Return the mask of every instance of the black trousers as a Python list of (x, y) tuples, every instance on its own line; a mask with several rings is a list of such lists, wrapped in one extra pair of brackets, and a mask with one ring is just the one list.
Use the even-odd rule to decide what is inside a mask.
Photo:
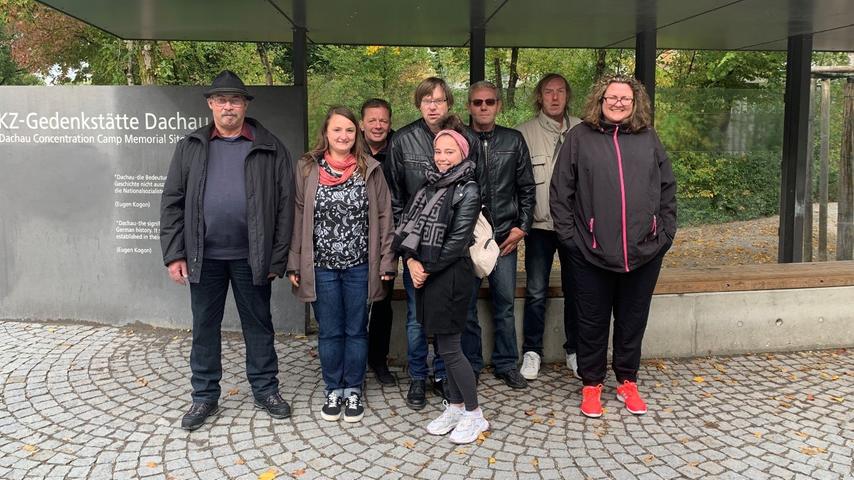
[(577, 355), (579, 373), (585, 386), (603, 384), (606, 378), (608, 341), (612, 312), (614, 317), (613, 351), (612, 366), (618, 383), (628, 380), (636, 383), (640, 363), (642, 342), (647, 322), (651, 300), (666, 249), (652, 260), (632, 272), (620, 273), (603, 269), (588, 262), (576, 245), (567, 248), (572, 267), (579, 336)]
[(393, 292), (393, 281), (385, 282), (388, 292), (386, 296), (381, 300), (372, 303), (368, 329), (368, 364), (371, 368), (386, 364), (389, 351), (393, 314), (391, 303)]
[(255, 398), (262, 399), (278, 391), (278, 362), (274, 344), (274, 332), (270, 308), (271, 285), (253, 286), (251, 268), (246, 260), (219, 260), (205, 259), (203, 265), (199, 283), (190, 285), (192, 311), (193, 315), (192, 344), (190, 362), (192, 373), (191, 382), (193, 389), (192, 397), (194, 401), (211, 402), (218, 400), (221, 393), (220, 382), (222, 375), (221, 348), (221, 326), (228, 289), (230, 283), (240, 319), (245, 343), (246, 373)]

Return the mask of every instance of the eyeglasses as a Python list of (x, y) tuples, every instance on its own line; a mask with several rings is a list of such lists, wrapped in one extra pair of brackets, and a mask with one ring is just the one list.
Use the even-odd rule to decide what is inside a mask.
[(488, 106), (492, 106), (496, 105), (497, 101), (498, 100), (494, 98), (490, 98), (488, 99), (477, 99), (471, 100), (471, 104), (476, 107), (480, 107), (484, 103)]
[(246, 101), (243, 97), (230, 97), (216, 96), (212, 98), (214, 104), (220, 107), (224, 107), (226, 104), (230, 104), (235, 107), (240, 107), (244, 105)]
[(603, 98), (607, 103), (612, 104), (622, 103), (628, 105), (632, 104), (634, 99), (632, 97), (628, 97), (622, 96), (623, 97), (611, 96), (604, 96)]
[(443, 98), (437, 99), (429, 99), (425, 97), (421, 99), (421, 104), (426, 106), (429, 105), (435, 105), (437, 106), (446, 103), (447, 99)]

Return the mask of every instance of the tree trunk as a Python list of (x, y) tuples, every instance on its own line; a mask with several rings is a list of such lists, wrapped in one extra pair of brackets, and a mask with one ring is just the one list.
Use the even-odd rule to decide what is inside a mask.
[(273, 85), (273, 74), (268, 55), (266, 47), (259, 41), (256, 45), (256, 49), (265, 72), (265, 77), (266, 85), (271, 86)]
[(839, 182), (837, 238), (837, 245), (836, 260), (854, 260), (854, 178), (851, 174), (854, 174), (854, 78), (848, 78), (844, 88), (843, 136), (840, 154), (839, 177)]
[(596, 80), (600, 78), (604, 75), (606, 68), (606, 59), (607, 51), (604, 49), (597, 49), (597, 57), (595, 75)]
[(815, 130), (814, 126), (815, 120), (816, 80), (812, 78), (810, 84), (810, 98), (808, 116), (807, 157), (805, 176), (805, 196), (803, 260), (805, 262), (813, 262), (813, 216), (812, 187), (812, 176), (814, 169), (814, 138)]
[(511, 59), (509, 69), (509, 74), (507, 92), (507, 107), (511, 109), (515, 107), (515, 99), (516, 87), (519, 79), (518, 74), (517, 67), (519, 55), (519, 47), (511, 47)]
[(152, 44), (151, 40), (142, 42), (141, 54), (142, 60), (140, 63), (140, 80), (142, 85), (155, 85), (155, 74), (153, 66)]
[(503, 86), (501, 68), (501, 61), (500, 54), (495, 54), (493, 57), (494, 79), (494, 84), (498, 90), (498, 94), (499, 98), (504, 98)]
[(127, 57), (127, 61), (125, 67), (125, 74), (127, 85), (134, 85), (134, 81), (133, 68), (135, 52), (135, 42), (132, 40), (128, 40), (124, 42), (128, 50)]

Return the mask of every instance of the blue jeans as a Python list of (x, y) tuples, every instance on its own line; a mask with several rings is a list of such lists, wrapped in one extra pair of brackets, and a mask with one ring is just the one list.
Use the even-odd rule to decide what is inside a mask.
[[(489, 285), (494, 313), (493, 319), (494, 325), (494, 349), (492, 355), (492, 361), (496, 373), (503, 373), (516, 368), (518, 357), (518, 351), (516, 337), (514, 309), (514, 296), (516, 284), (517, 254), (515, 249), (511, 254), (499, 257), (495, 269), (488, 277)], [(483, 367), (481, 330), (478, 318), (477, 307), (478, 295), (482, 281), (475, 277), (474, 288), (465, 330), (462, 336), (462, 346), (464, 354), (471, 364), (475, 373), (479, 374)]]
[(274, 346), (274, 332), (270, 308), (271, 288), (269, 283), (262, 286), (253, 285), (251, 268), (246, 260), (222, 260), (204, 259), (199, 283), (190, 283), (191, 306), (193, 315), (192, 344), (190, 357), (192, 393), (193, 402), (216, 402), (221, 394), (220, 382), (222, 375), (221, 350), (221, 326), (228, 289), (230, 282), (241, 324), (245, 345), (246, 373), (255, 398), (261, 400), (278, 391), (278, 361)]
[(566, 340), (563, 347), (567, 354), (576, 353), (578, 341), (578, 324), (571, 272), (571, 262), (567, 253), (560, 247), (556, 232), (533, 228), (525, 238), (525, 266), (527, 278), (523, 326), (523, 352), (532, 351), (543, 357), (543, 338), (545, 326), (545, 312), (546, 298), (554, 255), (557, 250), (561, 266), (561, 279), (564, 302), (564, 311), (563, 320)]
[(368, 311), (368, 264), (364, 263), (347, 269), (335, 269), (315, 268), (315, 287), (317, 299), (312, 305), (319, 326), (318, 349), (322, 370), (322, 374), (327, 393), (334, 391), (344, 398), (354, 392), (360, 394), (365, 376), (368, 345), (367, 329)]
[[(416, 317), (416, 311), (415, 288), (408, 269), (404, 261), (403, 278), (407, 299), (407, 321), (406, 325), (408, 350), (407, 355), (409, 373), (411, 380), (426, 380), (430, 371), (427, 364), (428, 350), (428, 343), (422, 327)], [(434, 345), (434, 356), (433, 369), (435, 378), (444, 380), (446, 376), (444, 363)]]

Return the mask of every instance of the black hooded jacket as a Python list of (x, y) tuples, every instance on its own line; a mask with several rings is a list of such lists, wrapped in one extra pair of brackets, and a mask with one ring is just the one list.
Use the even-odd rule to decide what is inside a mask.
[(570, 130), (558, 156), (550, 186), (550, 210), (560, 242), (567, 247), (572, 242), (579, 247), (587, 261), (604, 269), (619, 272), (629, 272), (645, 264), (671, 245), (676, 233), (676, 184), (669, 159), (654, 130), (650, 128), (634, 133), (623, 126), (604, 124), (599, 128), (583, 123)]

